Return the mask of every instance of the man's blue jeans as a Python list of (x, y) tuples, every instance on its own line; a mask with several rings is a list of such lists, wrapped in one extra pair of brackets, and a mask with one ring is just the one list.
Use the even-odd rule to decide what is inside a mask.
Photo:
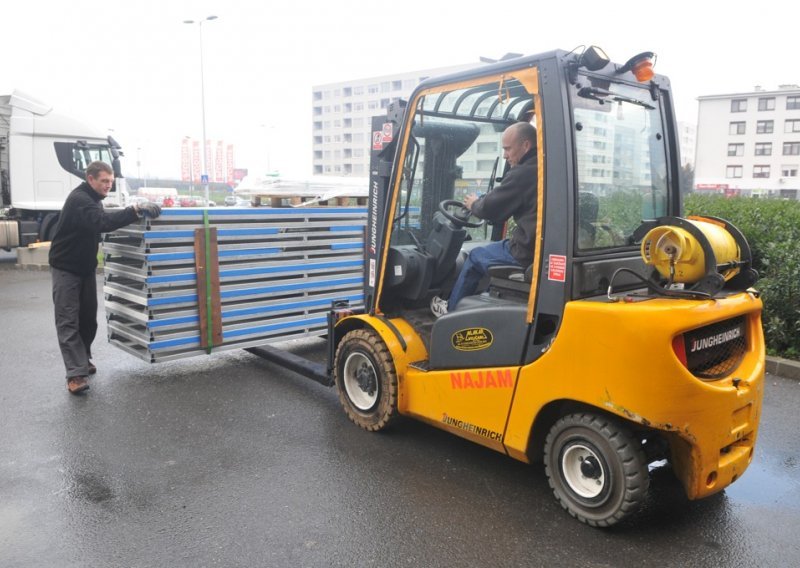
[(448, 311), (452, 311), (463, 297), (475, 294), (482, 277), (487, 274), (489, 266), (502, 265), (512, 265), (521, 266), (519, 262), (511, 255), (509, 241), (506, 239), (501, 241), (493, 242), (485, 246), (476, 248), (471, 251), (462, 269), (450, 295), (448, 303)]

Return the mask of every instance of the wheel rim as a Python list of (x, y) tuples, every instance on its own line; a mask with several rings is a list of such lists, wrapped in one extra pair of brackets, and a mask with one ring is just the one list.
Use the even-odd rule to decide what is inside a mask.
[(343, 372), (343, 383), (348, 398), (355, 407), (362, 411), (367, 411), (374, 407), (378, 398), (378, 383), (376, 370), (371, 360), (364, 353), (354, 352), (349, 355), (345, 362)]
[(604, 461), (590, 446), (578, 443), (570, 446), (563, 451), (561, 458), (561, 471), (564, 479), (570, 489), (583, 499), (592, 500), (599, 499), (606, 488), (608, 479)]

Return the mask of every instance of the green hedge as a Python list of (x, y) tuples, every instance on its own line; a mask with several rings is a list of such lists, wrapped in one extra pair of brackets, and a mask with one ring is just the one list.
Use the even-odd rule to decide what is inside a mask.
[(765, 307), (763, 321), (768, 353), (795, 359), (800, 358), (800, 202), (774, 199), (740, 198), (726, 198), (719, 196), (703, 196), (692, 194), (685, 197), (684, 206), (685, 215), (710, 215), (728, 220), (741, 230), (750, 244), (754, 259), (754, 267), (761, 276), (755, 287), (761, 292)]

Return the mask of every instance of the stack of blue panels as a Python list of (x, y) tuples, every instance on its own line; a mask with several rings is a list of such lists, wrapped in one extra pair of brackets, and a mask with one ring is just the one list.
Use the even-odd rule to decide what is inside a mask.
[(251, 347), (275, 341), (322, 335), (327, 331), (326, 315), (334, 301), (346, 300), (353, 306), (363, 305), (364, 239), (367, 211), (365, 207), (310, 207), (298, 208), (165, 208), (157, 220), (146, 219), (107, 235), (104, 240), (104, 290), (109, 342), (151, 363), (209, 353), (200, 343), (200, 324), (194, 246), (195, 230), (207, 225), (217, 229), (222, 331), (222, 344), (213, 346), (212, 351)]

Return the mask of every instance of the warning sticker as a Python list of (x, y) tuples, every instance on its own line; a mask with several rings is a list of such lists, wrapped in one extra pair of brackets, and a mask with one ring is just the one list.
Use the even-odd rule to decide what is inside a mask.
[(389, 122), (390, 123), (384, 123), (382, 127), (382, 143), (391, 143), (393, 136), (393, 124)]
[(548, 279), (552, 281), (565, 282), (566, 278), (566, 255), (549, 255)]
[(372, 135), (372, 150), (381, 150), (383, 147), (383, 139), (381, 131), (375, 131)]

